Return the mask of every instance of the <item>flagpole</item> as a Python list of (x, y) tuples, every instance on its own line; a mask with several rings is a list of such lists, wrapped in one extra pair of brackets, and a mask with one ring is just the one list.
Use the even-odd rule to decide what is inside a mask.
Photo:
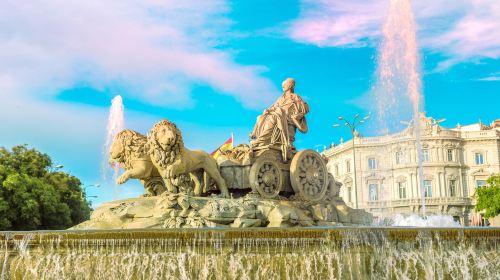
[(234, 146), (234, 135), (232, 131), (231, 133), (231, 143), (232, 149)]

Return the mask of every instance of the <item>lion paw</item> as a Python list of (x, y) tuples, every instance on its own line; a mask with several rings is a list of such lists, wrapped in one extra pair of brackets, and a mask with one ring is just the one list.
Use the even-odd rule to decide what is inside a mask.
[(122, 175), (116, 180), (117, 184), (121, 184), (125, 183), (128, 179), (126, 176)]

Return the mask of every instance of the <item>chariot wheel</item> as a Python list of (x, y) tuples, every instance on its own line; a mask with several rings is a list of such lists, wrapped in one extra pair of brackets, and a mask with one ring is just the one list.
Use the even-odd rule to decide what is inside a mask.
[(261, 157), (256, 160), (252, 166), (249, 173), (249, 179), (252, 190), (256, 191), (264, 198), (271, 199), (277, 197), (282, 188), (284, 181), (282, 172), (279, 167), (272, 158), (265, 157)]
[(318, 201), (323, 199), (328, 188), (328, 171), (321, 155), (315, 151), (311, 150), (304, 150), (297, 153), (292, 159), (290, 167), (290, 177), (292, 186), (295, 193), (305, 200), (310, 201)]

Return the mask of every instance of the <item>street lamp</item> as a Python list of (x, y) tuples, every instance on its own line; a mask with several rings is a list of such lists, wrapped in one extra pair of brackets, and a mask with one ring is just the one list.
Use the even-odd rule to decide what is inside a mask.
[[(92, 187), (100, 188), (100, 184), (91, 184), (89, 185), (84, 185), (83, 187), (83, 191), (81, 193), (81, 198), (83, 201), (83, 194), (86, 193), (87, 188)], [(97, 198), (97, 196), (88, 196), (86, 195), (86, 196), (87, 198), (91, 198), (93, 197)]]
[(57, 165), (56, 165), (50, 168), (50, 172), (54, 173), (54, 172), (58, 171), (63, 168), (64, 168), (64, 165), (60, 164), (59, 164)]
[[(341, 116), (337, 118), (339, 121), (343, 121), (345, 126), (349, 128), (352, 136), (353, 163), (354, 167), (353, 168), (353, 180), (355, 196), (355, 208), (358, 208), (357, 189), (356, 176), (357, 178), (356, 171), (356, 166), (355, 143), (355, 138), (359, 136), (359, 134), (356, 129), (358, 126), (366, 122), (370, 117), (369, 115), (366, 116), (361, 119), (360, 118), (360, 114), (356, 114), (353, 119), (352, 121), (349, 121), (345, 118)], [(342, 125), (340, 124), (333, 124), (332, 127), (339, 127)]]

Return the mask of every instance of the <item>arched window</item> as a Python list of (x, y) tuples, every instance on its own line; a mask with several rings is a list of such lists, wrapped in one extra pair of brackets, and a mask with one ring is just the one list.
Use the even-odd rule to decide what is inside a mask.
[(449, 181), (449, 193), (451, 197), (453, 197), (457, 196), (456, 181), (456, 179), (455, 181), (454, 179)]
[(430, 154), (428, 149), (423, 149), (422, 151), (422, 155), (423, 159), (422, 157), (423, 162), (427, 162), (430, 161)]
[(398, 185), (398, 189), (399, 199), (405, 199), (406, 197), (406, 183), (404, 182), (398, 182), (397, 185)]
[(479, 152), (476, 152), (475, 155), (475, 161), (476, 165), (483, 165), (484, 163), (484, 157), (483, 153)]
[(427, 197), (432, 197), (432, 181), (430, 180), (424, 180), (424, 196)]
[(396, 163), (396, 164), (400, 165), (398, 164), (402, 164), (402, 155), (403, 157), (402, 151), (397, 151), (395, 155)]
[(369, 184), (369, 200), (372, 201), (377, 201), (378, 199), (378, 185), (373, 183), (371, 184)]
[(447, 152), (447, 160), (450, 162), (454, 161), (453, 160), (453, 151), (452, 149), (448, 149)]

